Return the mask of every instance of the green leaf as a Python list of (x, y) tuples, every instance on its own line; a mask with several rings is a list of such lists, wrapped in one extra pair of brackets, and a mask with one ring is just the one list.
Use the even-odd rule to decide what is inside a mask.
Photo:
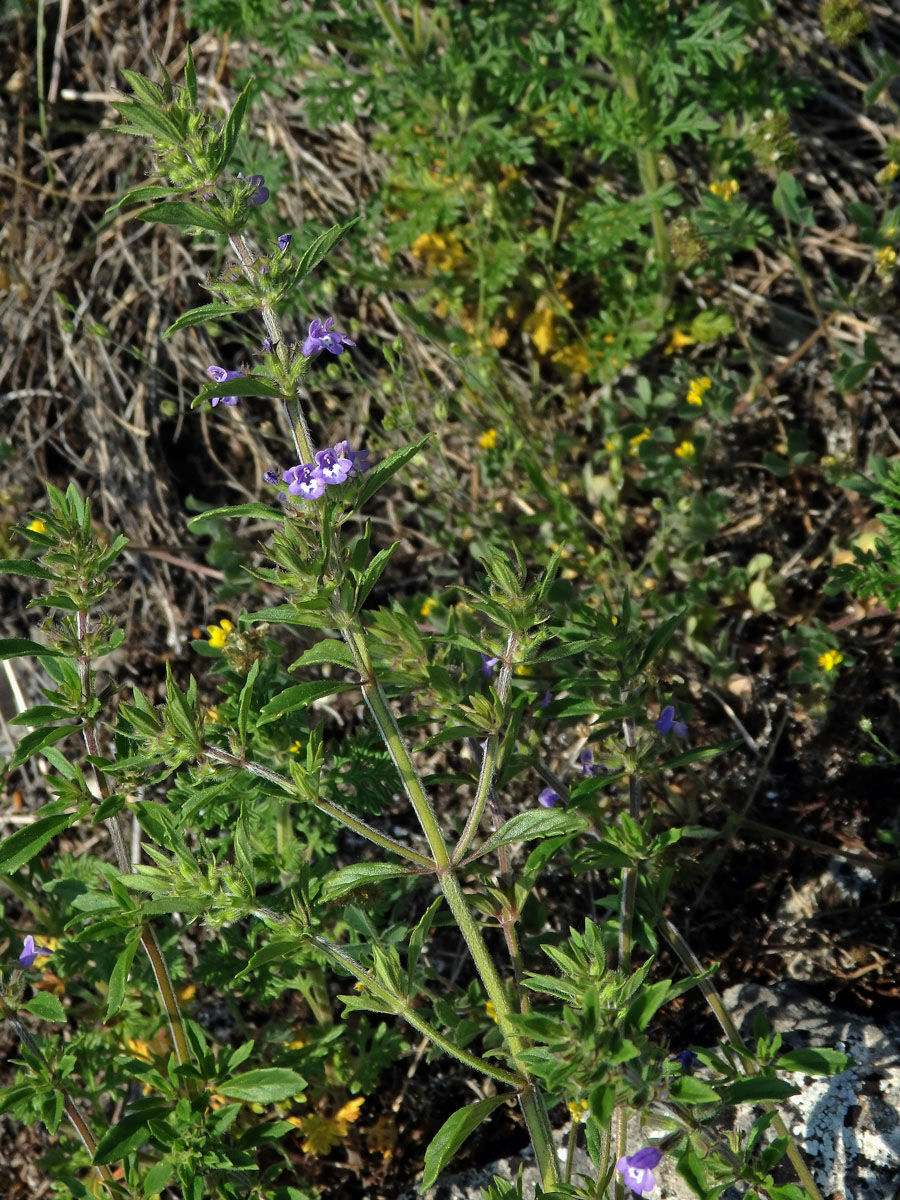
[(764, 1101), (779, 1102), (801, 1091), (787, 1081), (767, 1076), (754, 1075), (742, 1078), (732, 1083), (720, 1086), (719, 1095), (723, 1104), (731, 1105), (747, 1102), (755, 1103)]
[(425, 1153), (423, 1178), (419, 1192), (424, 1192), (433, 1185), (442, 1171), (474, 1130), (496, 1109), (513, 1097), (511, 1093), (485, 1098), (458, 1110), (446, 1120), (429, 1145)]
[(192, 106), (196, 107), (198, 102), (197, 78), (196, 71), (190, 44), (186, 43), (186, 61), (184, 71), (185, 83), (190, 101)]
[(154, 1117), (163, 1118), (166, 1114), (164, 1109), (159, 1109), (129, 1114), (123, 1117), (100, 1139), (92, 1159), (93, 1165), (103, 1165), (123, 1159), (149, 1140), (148, 1124)]
[(221, 302), (211, 302), (211, 303), (189, 310), (177, 318), (162, 334), (163, 339), (168, 338), (179, 330), (199, 325), (209, 321), (232, 316), (235, 312), (235, 308), (229, 304)]
[(132, 937), (118, 956), (110, 976), (106, 1020), (109, 1021), (120, 1009), (125, 999), (127, 979), (136, 950), (140, 943), (140, 935)]
[(641, 656), (638, 666), (639, 671), (647, 667), (665, 647), (671, 639), (684, 617), (686, 609), (670, 617), (659, 627), (652, 634)]
[(145, 1200), (162, 1192), (169, 1182), (174, 1172), (174, 1165), (167, 1161), (158, 1162), (148, 1170), (143, 1180), (143, 1195)]
[(349, 648), (345, 643), (336, 639), (323, 639), (301, 655), (291, 666), (292, 669), (302, 666), (324, 664), (332, 664), (351, 669), (355, 669), (355, 664)]
[(67, 1020), (65, 1011), (59, 998), (51, 993), (39, 992), (23, 1005), (26, 1010), (41, 1019), (50, 1022), (63, 1023)]
[(55, 579), (54, 575), (39, 563), (28, 559), (0, 559), (0, 574), (7, 574), (18, 575), (47, 581)]
[(282, 389), (268, 377), (252, 375), (217, 383), (209, 383), (192, 401), (191, 407), (194, 408), (214, 398), (220, 398), (224, 396), (260, 396), (278, 399), (282, 398)]
[(391, 557), (399, 544), (399, 541), (394, 543), (389, 547), (378, 552), (373, 558), (366, 569), (360, 584), (356, 600), (356, 611), (361, 610), (372, 589), (386, 567)]
[(778, 1070), (791, 1071), (800, 1071), (807, 1074), (824, 1076), (841, 1073), (853, 1066), (853, 1059), (848, 1054), (829, 1049), (806, 1048), (784, 1053), (774, 1064)]
[(215, 232), (227, 232), (227, 226), (224, 217), (212, 211), (209, 207), (190, 201), (171, 202), (163, 201), (136, 215), (137, 219), (148, 223), (157, 222), (181, 228), (199, 228)]
[(159, 185), (146, 185), (128, 190), (121, 198), (108, 208), (105, 212), (110, 213), (127, 204), (149, 202), (167, 197), (183, 194), (184, 189), (178, 187)]
[(581, 814), (562, 810), (549, 810), (541, 809), (518, 814), (504, 823), (476, 852), (480, 856), (507, 844), (580, 832), (588, 828), (589, 822)]
[(296, 283), (300, 281), (323, 260), (326, 256), (359, 221), (361, 217), (356, 217), (343, 225), (335, 225), (321, 234), (304, 250), (297, 263), (295, 279)]
[(700, 1104), (719, 1103), (719, 1094), (710, 1086), (704, 1082), (691, 1076), (684, 1075), (672, 1080), (669, 1085), (669, 1091), (672, 1098), (688, 1104)]
[(221, 172), (232, 157), (242, 125), (254, 83), (251, 78), (238, 97), (227, 118), (222, 135), (220, 154), (215, 165), (216, 174)]
[(671, 985), (671, 980), (663, 980), (643, 988), (629, 1007), (625, 1015), (625, 1025), (643, 1031), (653, 1016), (666, 1001)]
[(0, 843), (0, 875), (11, 874), (39, 853), (48, 842), (57, 834), (70, 826), (76, 818), (66, 814), (59, 814), (36, 819), (30, 824), (21, 828)]
[(259, 673), (260, 663), (258, 659), (253, 662), (240, 694), (238, 716), (238, 731), (241, 749), (243, 755), (246, 745), (248, 723), (254, 685)]
[(250, 1103), (275, 1103), (287, 1100), (303, 1091), (307, 1081), (291, 1068), (260, 1068), (237, 1076), (219, 1085), (217, 1091), (229, 1098)]
[(811, 226), (815, 224), (815, 218), (813, 210), (809, 204), (804, 190), (796, 178), (785, 172), (779, 172), (777, 184), (773, 194), (773, 202), (776, 210), (788, 219), (792, 223), (803, 226)]
[(659, 765), (661, 769), (669, 769), (681, 767), (692, 763), (717, 757), (735, 749), (743, 744), (742, 739), (734, 739), (726, 743), (716, 746), (700, 747), (686, 751)]
[(12, 658), (32, 656), (41, 657), (60, 657), (60, 652), (55, 649), (27, 639), (17, 638), (0, 639), (0, 661)]
[[(211, 509), (191, 518), (186, 525), (190, 530), (200, 522), (223, 517), (235, 518), (240, 517), (251, 517), (276, 521), (281, 521), (284, 515), (278, 510), (257, 502), (251, 502), (246, 504), (231, 506), (227, 506)], [(260, 619), (264, 619), (264, 615), (260, 613)]]
[(116, 132), (133, 133), (159, 139), (162, 143), (179, 144), (182, 139), (178, 127), (164, 114), (137, 100), (112, 102), (112, 107), (132, 125), (124, 127), (117, 127)]
[(153, 106), (161, 108), (164, 104), (164, 96), (159, 86), (146, 77), (137, 72), (123, 67), (121, 72), (136, 96)]
[(361, 508), (389, 479), (412, 459), (433, 435), (429, 433), (417, 441), (401, 448), (390, 455), (383, 461), (366, 473), (364, 485), (360, 493), (356, 507)]
[(306, 682), (286, 689), (274, 697), (260, 709), (258, 724), (260, 726), (281, 718), (288, 713), (300, 709), (307, 709), (315, 700), (356, 688), (358, 684), (328, 680)]
[(386, 879), (400, 877), (415, 873), (402, 866), (386, 863), (358, 863), (338, 870), (326, 879), (323, 885), (321, 894), (323, 901), (331, 901), (359, 887)]

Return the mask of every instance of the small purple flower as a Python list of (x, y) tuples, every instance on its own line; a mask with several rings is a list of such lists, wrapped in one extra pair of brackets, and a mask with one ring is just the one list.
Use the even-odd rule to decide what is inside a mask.
[(279, 479), (277, 472), (274, 470), (267, 470), (263, 476), (264, 481), (269, 484), (274, 485), (278, 483)]
[(587, 776), (592, 777), (597, 775), (599, 771), (598, 765), (594, 763), (593, 751), (589, 748), (585, 748), (579, 756), (579, 763), (583, 772)]
[(557, 791), (550, 787), (546, 787), (539, 793), (538, 800), (539, 804), (546, 808), (553, 808), (561, 798)]
[(282, 252), (286, 251), (290, 245), (292, 240), (292, 233), (284, 233), (279, 236), (277, 240), (279, 248)]
[(260, 174), (248, 176), (248, 183), (254, 185), (254, 190), (248, 197), (249, 202), (256, 206), (260, 206), (268, 200), (270, 195), (269, 189), (264, 186), (264, 176)]
[(316, 467), (317, 473), (328, 485), (338, 485), (344, 483), (352, 469), (352, 461), (345, 457), (338, 457), (332, 449), (326, 449), (315, 453)]
[(315, 357), (324, 349), (335, 355), (343, 354), (344, 346), (356, 346), (355, 341), (331, 328), (334, 318), (330, 316), (324, 323), (318, 318), (313, 319), (309, 326), (308, 335), (303, 344), (302, 352), (305, 357)]
[(38, 955), (50, 955), (54, 952), (49, 949), (36, 945), (33, 935), (26, 935), (24, 942), (23, 949), (17, 959), (24, 968), (31, 968)]
[(688, 1048), (677, 1053), (672, 1056), (681, 1066), (684, 1073), (689, 1075), (698, 1060), (698, 1055)]
[(626, 1186), (639, 1196), (643, 1196), (652, 1191), (656, 1183), (653, 1171), (660, 1161), (662, 1156), (661, 1152), (653, 1147), (643, 1147), (631, 1155), (626, 1155), (619, 1158), (616, 1163), (616, 1168), (622, 1176)]
[(655, 727), (658, 732), (664, 736), (672, 732), (678, 737), (683, 738), (687, 736), (688, 729), (686, 723), (675, 720), (675, 710), (673, 706), (667, 705), (663, 709), (659, 719), (655, 723)]
[[(207, 367), (207, 372), (213, 379), (216, 383), (221, 383), (244, 377), (243, 372), (237, 371), (229, 371), (219, 366), (214, 365)], [(232, 406), (238, 404), (238, 397), (234, 396), (229, 396), (225, 397), (214, 397), (210, 400), (213, 408), (221, 401), (227, 405)]]
[(275, 344), (268, 336), (262, 340), (262, 349), (264, 353), (270, 353), (274, 352)]
[(292, 495), (311, 500), (321, 497), (325, 490), (325, 483), (316, 467), (312, 464), (300, 464), (285, 471), (282, 475), (282, 481), (288, 485), (288, 492)]
[(501, 661), (499, 656), (489, 656), (482, 652), (481, 655), (481, 672), (486, 677), (490, 677), (496, 665)]
[(352, 450), (348, 441), (344, 440), (333, 446), (334, 455), (339, 459), (349, 460), (351, 465), (348, 475), (359, 473), (365, 473), (369, 468), (368, 458), (370, 453), (369, 449), (357, 450)]

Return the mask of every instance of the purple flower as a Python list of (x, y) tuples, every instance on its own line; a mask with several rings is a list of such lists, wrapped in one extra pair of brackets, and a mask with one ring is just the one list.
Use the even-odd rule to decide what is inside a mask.
[(274, 485), (278, 483), (278, 473), (274, 470), (267, 470), (264, 474), (263, 478), (265, 482)]
[(672, 732), (678, 737), (686, 737), (688, 731), (686, 723), (675, 720), (675, 710), (673, 706), (667, 705), (663, 709), (659, 719), (655, 723), (655, 727), (658, 732), (665, 736)]
[(351, 449), (348, 441), (344, 440), (332, 447), (336, 458), (349, 460), (351, 465), (348, 475), (363, 473), (368, 470), (370, 465), (368, 461), (370, 451), (366, 449), (355, 451)]
[[(214, 365), (207, 367), (207, 373), (213, 378), (215, 382), (220, 383), (243, 377), (243, 372), (237, 371), (229, 371), (219, 366)], [(220, 400), (231, 407), (238, 403), (238, 397), (234, 396), (228, 396), (226, 397), (213, 397), (211, 400), (212, 407), (216, 407)]]
[(260, 206), (266, 202), (269, 198), (270, 194), (269, 190), (264, 185), (264, 176), (260, 174), (258, 175), (252, 175), (248, 177), (248, 183), (254, 185), (254, 191), (247, 197), (250, 203), (256, 206)]
[(539, 793), (538, 800), (539, 804), (546, 808), (553, 808), (561, 798), (559, 794), (553, 788), (546, 787)]
[(24, 940), (23, 949), (20, 954), (18, 960), (23, 967), (27, 968), (31, 968), (38, 955), (50, 955), (54, 952), (49, 949), (36, 945), (33, 935), (27, 935)]
[(279, 236), (277, 240), (279, 248), (282, 252), (286, 251), (290, 245), (292, 240), (292, 233), (284, 233)]
[(292, 495), (311, 500), (321, 497), (325, 490), (325, 483), (316, 467), (312, 464), (300, 464), (285, 471), (282, 475), (282, 481), (288, 485), (288, 492)]
[(303, 344), (302, 352), (305, 357), (314, 357), (326, 349), (331, 353), (337, 355), (343, 354), (344, 346), (356, 346), (355, 341), (331, 328), (334, 318), (330, 316), (324, 323), (316, 317), (310, 324), (308, 334)]
[(594, 762), (594, 757), (591, 749), (585, 748), (579, 756), (579, 763), (583, 772), (587, 776), (592, 777), (597, 775), (599, 771), (599, 767)]
[(275, 344), (268, 336), (262, 340), (262, 349), (264, 353), (273, 353), (275, 346)]
[(639, 1196), (645, 1195), (652, 1191), (655, 1186), (655, 1178), (652, 1171), (658, 1164), (662, 1156), (660, 1151), (652, 1147), (643, 1147), (631, 1155), (626, 1155), (619, 1158), (616, 1163), (616, 1168), (622, 1176), (626, 1186)]
[(672, 1056), (681, 1066), (684, 1073), (689, 1074), (698, 1061), (698, 1055), (688, 1048), (677, 1053)]
[(332, 449), (326, 449), (315, 453), (317, 474), (329, 485), (338, 485), (344, 482), (352, 469), (352, 461), (345, 457), (338, 457)]
[(486, 677), (490, 677), (495, 667), (500, 661), (500, 656), (489, 656), (482, 652), (481, 655), (481, 672)]

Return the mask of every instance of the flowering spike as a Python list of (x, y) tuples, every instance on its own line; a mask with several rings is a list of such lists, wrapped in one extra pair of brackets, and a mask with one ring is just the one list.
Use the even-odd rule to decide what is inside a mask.
[(308, 335), (303, 344), (302, 351), (303, 355), (308, 358), (315, 357), (324, 350), (336, 355), (342, 354), (345, 346), (356, 346), (355, 342), (346, 335), (332, 329), (334, 318), (330, 317), (324, 322), (317, 318), (313, 319), (309, 326)]

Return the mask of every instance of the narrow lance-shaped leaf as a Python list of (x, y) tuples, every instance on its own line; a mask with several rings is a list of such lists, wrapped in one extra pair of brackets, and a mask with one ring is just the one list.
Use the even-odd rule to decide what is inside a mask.
[(361, 490), (357, 504), (360, 509), (395, 473), (403, 468), (422, 448), (431, 437), (431, 432), (417, 441), (399, 449), (393, 453), (386, 459), (379, 463), (366, 474), (365, 483)]
[(472, 1133), (492, 1112), (512, 1096), (502, 1094), (481, 1100), (458, 1110), (447, 1119), (438, 1131), (425, 1152), (424, 1171), (421, 1190), (426, 1190), (434, 1184), (441, 1172)]
[(227, 226), (223, 216), (219, 215), (208, 207), (191, 201), (172, 202), (162, 201), (135, 215), (137, 219), (147, 222), (157, 222), (181, 228), (197, 227), (214, 232), (227, 232)]
[(62, 814), (39, 818), (30, 824), (19, 829), (0, 844), (0, 875), (7, 875), (11, 874), (39, 853), (52, 838), (73, 823), (74, 818), (69, 815)]
[(248, 376), (236, 378), (220, 383), (209, 384), (193, 399), (191, 407), (194, 408), (214, 398), (220, 398), (224, 396), (261, 396), (271, 398), (281, 398), (282, 392), (279, 386), (272, 380), (266, 377), (258, 376)]
[(251, 79), (238, 97), (229, 114), (222, 134), (219, 157), (216, 163), (216, 171), (221, 172), (229, 161), (233, 154), (247, 108), (254, 83)]
[(328, 254), (359, 221), (359, 216), (343, 225), (335, 225), (318, 236), (304, 251), (300, 257), (295, 270), (295, 281), (299, 282), (325, 258)]
[(162, 335), (164, 339), (169, 337), (179, 330), (199, 325), (209, 321), (232, 316), (236, 310), (233, 305), (221, 302), (211, 302), (211, 303), (189, 310), (181, 315), (166, 329)]

